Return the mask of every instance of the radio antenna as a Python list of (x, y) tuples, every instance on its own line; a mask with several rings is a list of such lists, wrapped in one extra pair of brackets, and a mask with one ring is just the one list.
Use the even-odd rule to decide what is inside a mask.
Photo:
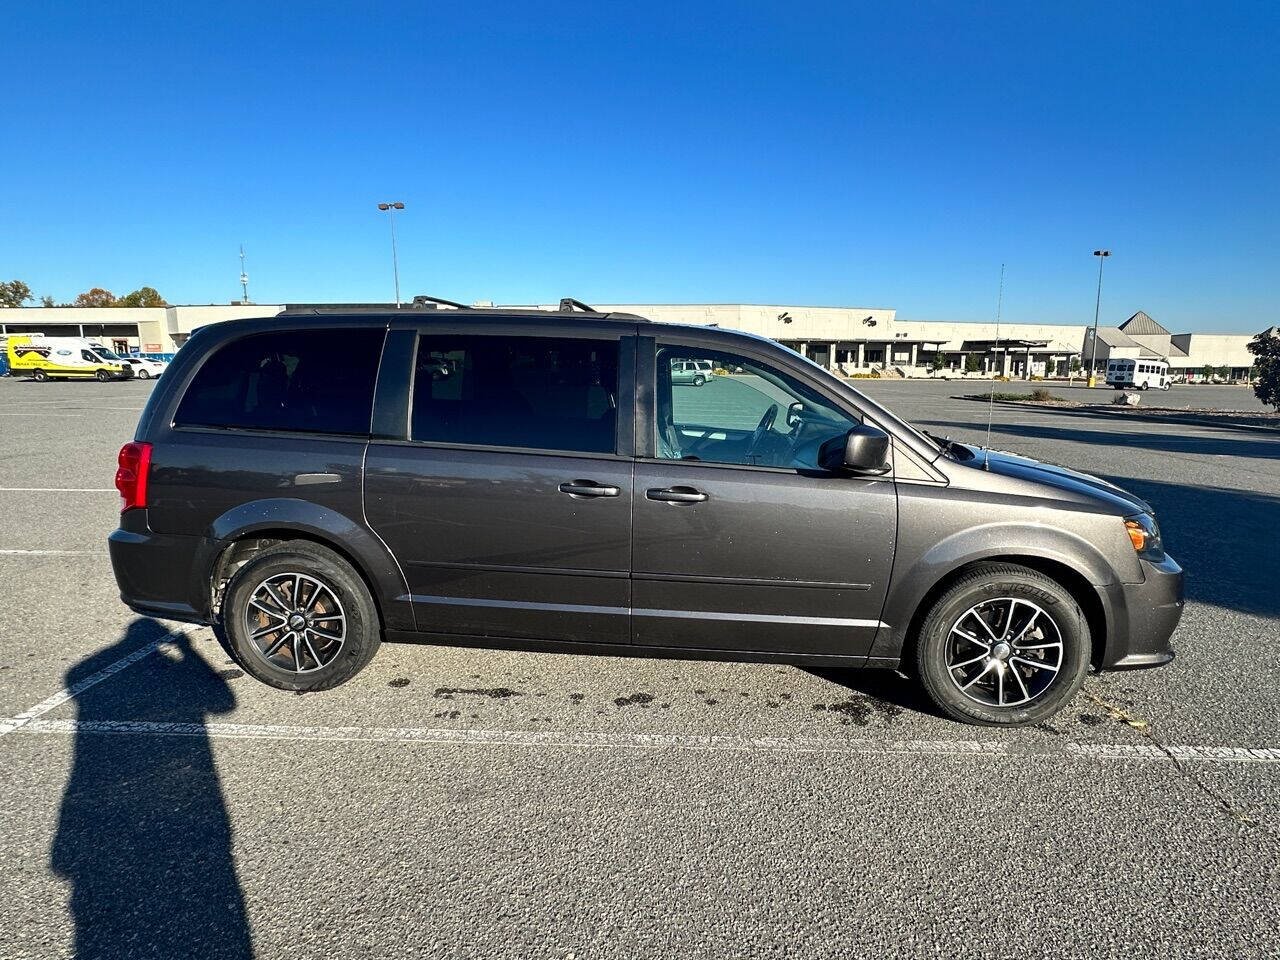
[[(984, 470), (989, 470), (989, 455), (994, 412), (994, 398), (996, 379), (996, 374), (993, 369), (989, 399), (989, 410), (988, 423), (984, 448)], [(1005, 275), (1005, 264), (1002, 262), (1001, 266), (998, 297), (996, 318), (995, 341), (995, 353), (999, 356), (1000, 338), (1000, 325), (1002, 310), (1003, 290)]]

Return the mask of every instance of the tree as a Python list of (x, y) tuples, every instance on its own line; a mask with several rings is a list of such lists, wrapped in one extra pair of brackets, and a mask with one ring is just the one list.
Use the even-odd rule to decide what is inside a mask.
[(145, 286), (116, 300), (113, 306), (128, 307), (152, 307), (164, 306), (168, 304), (155, 288)]
[(1253, 368), (1255, 377), (1254, 390), (1256, 396), (1262, 403), (1273, 407), (1280, 413), (1280, 327), (1274, 326), (1252, 338), (1246, 349), (1257, 358)]
[(30, 288), (25, 282), (18, 280), (7, 282), (0, 282), (0, 307), (7, 308), (15, 308), (20, 307), (27, 301), (33, 299)]
[(946, 365), (946, 361), (942, 352), (937, 352), (933, 357), (930, 366), (931, 371), (934, 373), (941, 371)]
[(55, 299), (49, 295), (45, 295), (40, 298), (41, 300), (42, 306), (48, 308), (56, 306)]
[(1210, 364), (1206, 364), (1201, 371), (1203, 379), (1207, 381), (1212, 380), (1216, 372), (1214, 367)]
[(1216, 368), (1216, 373), (1219, 378), (1225, 381), (1231, 380), (1231, 368), (1226, 366), (1221, 366)]
[(1079, 356), (1072, 356), (1070, 360), (1070, 371), (1073, 373), (1078, 373), (1081, 368), (1081, 361)]
[(74, 303), (75, 307), (108, 307), (115, 306), (117, 301), (115, 295), (109, 291), (102, 288), (93, 288), (88, 291), (78, 295)]
[(964, 369), (966, 373), (975, 373), (979, 371), (980, 367), (978, 355), (970, 353), (965, 355)]

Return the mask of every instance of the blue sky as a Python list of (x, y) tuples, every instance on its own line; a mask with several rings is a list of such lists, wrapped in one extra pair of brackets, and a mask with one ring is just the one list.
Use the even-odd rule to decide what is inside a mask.
[(1006, 320), (1091, 322), (1098, 246), (1111, 248), (1102, 303), (1105, 323), (1144, 309), (1171, 328), (1251, 332), (1280, 320), (1280, 7), (1273, 3), (868, 4), (596, 3), (234, 4), (24, 4), (7, 14), (12, 42), (0, 67), (10, 139), (0, 161), (0, 279), (20, 278), (63, 301), (94, 285), (123, 293), (149, 283), (173, 302), (225, 302), (239, 296), (237, 246), (245, 243), (255, 301), (390, 299), (389, 231), (377, 200), (406, 202), (399, 224), (401, 289), (470, 301), (755, 302), (897, 307), (902, 319), (983, 320), (993, 317), (1000, 263), (1007, 263)]

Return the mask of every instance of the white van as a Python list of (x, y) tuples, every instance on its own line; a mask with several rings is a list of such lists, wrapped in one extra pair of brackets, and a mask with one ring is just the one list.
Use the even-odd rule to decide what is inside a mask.
[(1146, 390), (1151, 387), (1165, 390), (1169, 389), (1168, 363), (1162, 360), (1149, 360), (1117, 359), (1108, 361), (1106, 376), (1106, 383), (1118, 390), (1131, 389)]
[(99, 344), (83, 338), (61, 337), (47, 337), (39, 335), (9, 335), (7, 345), (7, 352), (10, 370), (12, 375), (27, 374), (37, 381), (45, 381), (56, 378), (95, 379), (102, 381), (133, 378), (133, 368), (114, 353)]

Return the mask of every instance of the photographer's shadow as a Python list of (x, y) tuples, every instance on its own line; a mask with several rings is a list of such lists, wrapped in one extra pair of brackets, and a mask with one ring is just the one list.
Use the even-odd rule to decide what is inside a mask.
[[(63, 797), (51, 858), (54, 872), (70, 881), (76, 957), (252, 957), (250, 931), (232, 854), (230, 825), (205, 724), (207, 716), (230, 712), (236, 700), (228, 685), (192, 648), (187, 636), (175, 637), (159, 671), (165, 685), (181, 692), (162, 719), (177, 726), (161, 737), (140, 731), (109, 732), (81, 726), (76, 733), (73, 766)], [(116, 644), (78, 663), (66, 675), (68, 689), (166, 632), (154, 621), (136, 620)], [(75, 694), (79, 722), (120, 721), (119, 680), (107, 680)], [(142, 662), (154, 670), (153, 655)]]

